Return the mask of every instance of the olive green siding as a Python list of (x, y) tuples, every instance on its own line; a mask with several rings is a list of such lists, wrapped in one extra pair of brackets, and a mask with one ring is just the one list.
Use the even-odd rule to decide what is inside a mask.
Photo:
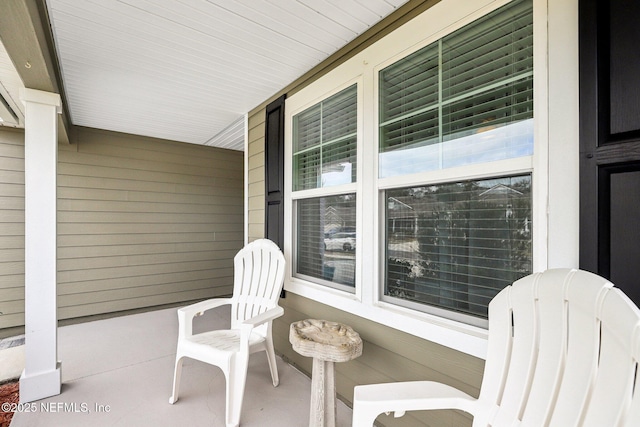
[(256, 239), (264, 237), (265, 207), (265, 170), (264, 166), (265, 144), (265, 111), (263, 109), (255, 112), (248, 118), (248, 146), (247, 150), (248, 166), (248, 210), (247, 214), (248, 226), (248, 240), (252, 241)]
[(24, 132), (12, 129), (0, 130), (0, 314), (0, 327), (20, 325), (24, 323), (24, 252), (25, 244), (24, 235), (25, 231), (24, 220)]
[[(239, 152), (77, 127), (75, 144), (59, 144), (58, 168), (58, 316), (60, 320), (213, 297), (231, 293), (233, 277), (233, 256), (242, 245), (244, 236), (243, 191), (243, 153)], [(0, 196), (3, 202), (0, 211), (0, 306), (0, 329), (21, 326), (24, 320), (24, 140), (22, 131), (0, 131)]]
[[(285, 315), (274, 323), (274, 338), (276, 350), (292, 363), (310, 375), (311, 369), (311, 359), (299, 355), (293, 351), (288, 339), (289, 325), (293, 322), (307, 318), (317, 318), (343, 322), (353, 327), (363, 337), (364, 345), (362, 356), (350, 362), (336, 364), (337, 393), (347, 402), (351, 402), (353, 397), (353, 387), (358, 384), (410, 380), (432, 380), (447, 383), (475, 396), (478, 394), (485, 361), (434, 343), (288, 292), (281, 304), (285, 309)], [(264, 137), (265, 107), (268, 102), (285, 93), (290, 96), (377, 39), (437, 2), (410, 2), (364, 35), (365, 39), (360, 38), (276, 95), (251, 112), (248, 119), (249, 135), (248, 153), (249, 169), (248, 219), (250, 241), (264, 236)], [(382, 415), (378, 419), (379, 423), (386, 426), (406, 426), (460, 427), (471, 425), (471, 416), (455, 411), (432, 411), (428, 412), (412, 412), (400, 418)]]

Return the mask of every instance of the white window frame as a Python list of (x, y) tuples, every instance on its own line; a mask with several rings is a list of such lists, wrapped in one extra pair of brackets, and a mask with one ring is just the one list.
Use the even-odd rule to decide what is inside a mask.
[[(356, 182), (340, 185), (293, 191), (293, 154), (292, 133), (293, 117), (324, 100), (355, 84), (357, 88), (357, 136), (356, 149), (359, 153), (363, 150), (362, 139), (362, 78), (358, 76), (333, 87), (331, 91), (316, 94), (309, 100), (288, 110), (285, 105), (285, 199), (289, 204), (285, 209), (285, 254), (288, 248), (288, 259), (291, 260), (288, 275), (289, 283), (295, 275), (292, 270), (296, 263), (296, 253), (295, 249), (296, 229), (292, 226), (297, 216), (297, 211), (293, 205), (296, 200), (325, 197), (355, 193), (356, 197), (356, 255), (360, 245), (360, 235), (362, 228), (361, 218), (362, 206), (359, 184), (363, 177), (359, 154), (357, 158), (356, 175)], [(358, 294), (358, 273), (361, 269), (361, 257), (356, 256), (356, 285), (353, 292), (343, 285), (337, 285), (333, 288), (322, 284), (320, 278), (317, 283), (303, 277), (296, 278), (296, 280), (323, 289), (332, 289), (342, 294)]]
[[(384, 205), (381, 200), (384, 189), (396, 186), (422, 185), (427, 180), (431, 183), (487, 178), (505, 174), (532, 173), (533, 270), (538, 271), (557, 266), (576, 267), (578, 250), (577, 107), (577, 0), (568, 0), (553, 8), (544, 0), (534, 0), (534, 156), (429, 172), (408, 176), (378, 179), (377, 71), (389, 64), (504, 5), (511, 0), (444, 0), (365, 49), (287, 99), (285, 111), (285, 256), (290, 260), (284, 288), (290, 292), (481, 358), (486, 354), (487, 329), (381, 301), (383, 261), (379, 250), (383, 233)], [(292, 202), (296, 196), (309, 196), (301, 192), (292, 196), (292, 116), (354, 83), (358, 83), (358, 161), (357, 183), (348, 185), (357, 193), (356, 293), (342, 291), (295, 277), (293, 260), (294, 216)], [(313, 190), (313, 197), (336, 194), (336, 188)], [(550, 191), (549, 181), (568, 191), (575, 191), (576, 197), (567, 197), (566, 191)], [(556, 111), (564, 116), (553, 118), (549, 113), (557, 110), (555, 104), (563, 106)], [(562, 161), (550, 162), (550, 154), (563, 156)], [(550, 253), (562, 255), (553, 262), (548, 258)], [(548, 58), (557, 58), (559, 65), (549, 64)], [(551, 86), (561, 89), (552, 92)]]

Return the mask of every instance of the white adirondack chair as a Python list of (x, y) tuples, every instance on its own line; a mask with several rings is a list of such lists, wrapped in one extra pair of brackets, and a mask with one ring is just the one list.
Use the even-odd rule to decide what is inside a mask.
[(640, 373), (637, 366), (640, 356), (640, 312), (625, 294), (601, 277), (584, 271), (557, 269), (524, 277), (500, 292), (490, 303), (488, 351), (482, 385), (478, 400), (445, 384), (426, 381), (355, 386), (353, 427), (370, 427), (378, 415), (384, 412), (394, 412), (397, 417), (411, 410), (456, 409), (473, 414), (473, 427), (534, 426), (640, 427)]
[[(275, 243), (266, 239), (260, 239), (249, 244), (237, 253), (234, 259), (234, 289), (232, 298), (220, 298), (203, 301), (178, 310), (179, 330), (172, 396), (168, 401), (172, 404), (177, 401), (183, 358), (188, 357), (220, 367), (226, 378), (226, 427), (238, 426), (243, 399), (249, 354), (259, 351), (266, 351), (274, 387), (278, 385), (279, 381), (272, 338), (272, 321), (284, 313), (278, 302), (283, 285), (285, 266), (284, 256)], [(216, 330), (193, 335), (192, 330), (192, 320), (196, 315), (223, 305), (231, 305), (231, 330)]]

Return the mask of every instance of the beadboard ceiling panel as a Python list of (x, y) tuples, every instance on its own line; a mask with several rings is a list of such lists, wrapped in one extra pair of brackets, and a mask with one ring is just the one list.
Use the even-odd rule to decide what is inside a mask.
[(0, 126), (19, 127), (23, 127), (24, 123), (24, 107), (19, 96), (20, 89), (24, 87), (22, 81), (1, 41), (0, 44)]
[(355, 38), (406, 2), (401, 0), (46, 0), (72, 124), (205, 145), (244, 150), (244, 114), (286, 86)]

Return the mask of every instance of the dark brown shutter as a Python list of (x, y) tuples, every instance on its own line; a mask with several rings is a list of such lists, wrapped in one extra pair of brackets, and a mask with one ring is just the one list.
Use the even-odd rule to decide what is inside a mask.
[(636, 302), (640, 304), (640, 195), (640, 78), (640, 56), (638, 48), (640, 44), (640, 2), (624, 0), (580, 0), (580, 244), (580, 267), (608, 278)]
[(265, 237), (273, 241), (282, 249), (284, 242), (284, 120), (285, 94), (266, 107), (265, 131)]

